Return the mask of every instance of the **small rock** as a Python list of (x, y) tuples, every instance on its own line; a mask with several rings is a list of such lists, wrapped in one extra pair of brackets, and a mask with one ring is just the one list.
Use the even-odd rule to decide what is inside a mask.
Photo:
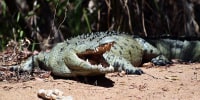
[(150, 62), (146, 63), (145, 63), (141, 66), (146, 68), (150, 68), (154, 67), (154, 64)]
[(38, 92), (38, 96), (42, 98), (42, 99), (49, 100), (73, 100), (73, 97), (71, 96), (63, 96), (63, 92), (57, 89), (52, 90), (48, 90), (40, 89)]

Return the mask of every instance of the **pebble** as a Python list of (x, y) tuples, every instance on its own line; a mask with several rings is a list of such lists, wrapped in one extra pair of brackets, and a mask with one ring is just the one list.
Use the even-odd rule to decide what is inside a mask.
[(40, 89), (38, 92), (38, 96), (43, 99), (48, 100), (73, 100), (73, 97), (71, 96), (63, 96), (63, 92), (57, 89), (50, 90)]

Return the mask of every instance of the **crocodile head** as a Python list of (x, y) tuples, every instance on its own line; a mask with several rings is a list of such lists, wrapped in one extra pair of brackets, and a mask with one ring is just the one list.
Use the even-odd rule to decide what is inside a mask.
[[(140, 63), (142, 54), (140, 47), (135, 40), (132, 40), (132, 37), (128, 35), (123, 34), (119, 35), (116, 33), (106, 33), (108, 34), (98, 33), (100, 34), (93, 35), (89, 35), (85, 37), (85, 35), (79, 36), (75, 38), (73, 38), (67, 41), (66, 49), (64, 55), (65, 53), (64, 61), (65, 59), (65, 64), (68, 66), (71, 71), (75, 71), (80, 74), (83, 75), (82, 73), (93, 73), (91, 72), (98, 73), (107, 73), (117, 71), (124, 71), (129, 74), (139, 74), (137, 73), (138, 71), (140, 75), (142, 71), (141, 71), (133, 66), (132, 63)], [(127, 51), (134, 51), (133, 54), (138, 58), (134, 58), (133, 56), (127, 56)], [(133, 42), (135, 46), (134, 45), (132, 49), (127, 47), (129, 42), (127, 41), (129, 41)], [(126, 50), (121, 46), (126, 46)], [(126, 53), (123, 54), (124, 50), (123, 52), (124, 49)], [(126, 58), (123, 57), (125, 56)], [(129, 61), (131, 60), (132, 62)]]

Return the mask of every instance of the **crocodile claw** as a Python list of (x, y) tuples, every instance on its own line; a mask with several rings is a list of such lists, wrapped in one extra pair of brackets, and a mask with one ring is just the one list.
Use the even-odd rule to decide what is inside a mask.
[(143, 70), (140, 69), (136, 69), (135, 71), (126, 70), (126, 74), (129, 74), (140, 75), (144, 74)]
[(144, 71), (140, 69), (137, 69), (134, 74), (139, 75), (144, 74)]
[(161, 55), (157, 57), (152, 59), (151, 62), (156, 65), (160, 66), (164, 66), (170, 64), (171, 64), (173, 63), (169, 61), (165, 56)]

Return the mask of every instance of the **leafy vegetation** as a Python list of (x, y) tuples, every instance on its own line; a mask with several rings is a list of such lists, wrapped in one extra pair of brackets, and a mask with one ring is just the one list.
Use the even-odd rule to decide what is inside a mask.
[(44, 50), (51, 47), (55, 44), (69, 37), (84, 33), (96, 31), (104, 31), (108, 30), (123, 31), (139, 35), (143, 37), (165, 37), (167, 36), (179, 38), (179, 37), (200, 38), (199, 30), (200, 18), (199, 16), (200, 12), (200, 2), (197, 0), (1, 0), (0, 3), (0, 50), (3, 50), (8, 42), (12, 39), (18, 41), (27, 37), (33, 44), (29, 47), (33, 49), (40, 49)]

